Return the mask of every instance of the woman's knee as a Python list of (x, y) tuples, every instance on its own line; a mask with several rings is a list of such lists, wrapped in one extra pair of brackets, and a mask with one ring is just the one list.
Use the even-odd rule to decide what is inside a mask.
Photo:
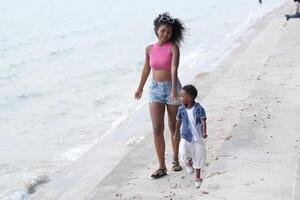
[(153, 128), (153, 132), (155, 136), (158, 136), (163, 135), (164, 127), (163, 125), (154, 125)]

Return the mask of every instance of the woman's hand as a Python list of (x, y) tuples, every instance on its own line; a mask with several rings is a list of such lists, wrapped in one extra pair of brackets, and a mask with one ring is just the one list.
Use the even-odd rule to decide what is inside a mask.
[(176, 89), (175, 91), (172, 91), (170, 98), (172, 99), (170, 100), (174, 102), (178, 101), (178, 95)]
[(138, 89), (135, 93), (134, 96), (136, 100), (139, 100), (142, 96), (143, 90)]

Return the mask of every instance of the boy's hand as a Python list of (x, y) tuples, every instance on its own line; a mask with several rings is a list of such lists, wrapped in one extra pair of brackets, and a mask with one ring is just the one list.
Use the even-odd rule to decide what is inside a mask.
[(206, 139), (208, 137), (206, 133), (204, 133), (203, 138)]

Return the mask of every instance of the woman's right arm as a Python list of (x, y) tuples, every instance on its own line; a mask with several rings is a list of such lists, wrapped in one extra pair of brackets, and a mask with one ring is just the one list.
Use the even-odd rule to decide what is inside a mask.
[(147, 47), (146, 50), (145, 62), (143, 70), (141, 76), (140, 82), (138, 88), (135, 93), (135, 99), (139, 100), (141, 98), (144, 86), (146, 82), (151, 70), (150, 63), (150, 59), (149, 54), (151, 47), (151, 45)]

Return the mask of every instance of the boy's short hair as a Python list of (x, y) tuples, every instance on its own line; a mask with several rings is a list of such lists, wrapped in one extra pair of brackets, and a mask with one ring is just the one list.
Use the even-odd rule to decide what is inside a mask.
[(198, 92), (196, 88), (194, 87), (196, 86), (190, 85), (185, 85), (182, 89), (187, 92), (187, 94), (191, 97), (192, 97), (193, 100), (195, 100), (198, 94)]

